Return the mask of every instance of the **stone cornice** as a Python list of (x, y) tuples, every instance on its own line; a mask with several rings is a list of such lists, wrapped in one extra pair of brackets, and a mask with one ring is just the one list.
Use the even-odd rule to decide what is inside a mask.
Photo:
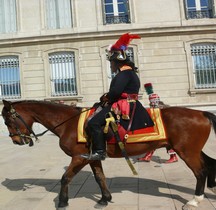
[(96, 40), (113, 38), (129, 31), (132, 33), (138, 34), (144, 37), (155, 36), (178, 35), (186, 35), (199, 34), (212, 33), (216, 33), (216, 24), (212, 25), (181, 26), (169, 27), (163, 27), (141, 28), (136, 28), (124, 30), (94, 31), (78, 32), (80, 33), (74, 32), (66, 32), (68, 33), (63, 32), (58, 34), (44, 34), (28, 36), (24, 36), (13, 34), (13, 38), (9, 38), (4, 34), (0, 34), (0, 47), (8, 45), (8, 46), (32, 44), (36, 44), (40, 43), (41, 44), (49, 42), (61, 42), (62, 40), (67, 41), (67, 40), (71, 42), (91, 40)]

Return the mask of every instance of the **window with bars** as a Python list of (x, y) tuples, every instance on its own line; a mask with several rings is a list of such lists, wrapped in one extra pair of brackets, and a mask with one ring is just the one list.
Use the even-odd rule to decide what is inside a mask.
[(20, 74), (19, 61), (18, 56), (3, 56), (1, 57), (0, 58), (0, 98), (3, 99), (14, 99), (19, 98), (21, 97), (20, 82)]
[(77, 95), (76, 71), (75, 66), (75, 57), (74, 52), (56, 52), (58, 53), (53, 53), (49, 54), (50, 75), (52, 76), (50, 78), (51, 82), (51, 96), (72, 96)]
[(0, 33), (11, 33), (16, 32), (17, 28), (16, 13), (16, 0), (0, 0)]
[(71, 4), (71, 0), (46, 0), (46, 4), (47, 28), (50, 29), (56, 29), (67, 28), (71, 28), (72, 26), (72, 19)]
[(193, 63), (193, 71), (195, 83), (195, 88), (199, 89), (216, 88), (216, 44), (202, 43), (204, 44), (195, 44), (191, 46), (191, 52)]
[(128, 0), (102, 0), (103, 2), (104, 20), (104, 24), (115, 24), (126, 23), (130, 23), (130, 17), (129, 4)]
[(214, 18), (215, 14), (214, 13), (214, 0), (185, 0), (186, 16), (187, 19), (195, 19), (210, 18)]

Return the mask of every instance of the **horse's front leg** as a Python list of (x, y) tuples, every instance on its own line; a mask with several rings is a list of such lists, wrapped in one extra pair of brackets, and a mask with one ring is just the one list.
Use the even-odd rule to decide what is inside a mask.
[(68, 206), (68, 186), (72, 179), (83, 167), (89, 163), (89, 162), (84, 160), (83, 158), (77, 157), (73, 157), (71, 162), (65, 173), (63, 175), (61, 181), (61, 187), (59, 197), (59, 202), (58, 207), (64, 207)]
[(99, 186), (101, 190), (102, 196), (102, 197), (98, 202), (98, 204), (102, 205), (106, 205), (111, 201), (112, 197), (109, 191), (106, 183), (106, 179), (104, 174), (102, 166), (101, 161), (94, 161), (90, 163), (91, 168), (94, 174), (95, 179)]

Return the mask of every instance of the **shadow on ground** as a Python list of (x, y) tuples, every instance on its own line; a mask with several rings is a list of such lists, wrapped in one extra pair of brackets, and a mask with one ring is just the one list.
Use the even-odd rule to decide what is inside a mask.
[[(149, 179), (133, 177), (115, 177), (111, 178), (107, 178), (107, 183), (110, 183), (109, 186), (112, 196), (116, 193), (120, 193), (124, 191), (129, 191), (135, 193), (160, 197), (165, 197), (170, 198), (170, 194), (160, 192), (159, 189), (163, 188), (167, 188), (192, 195), (194, 194), (194, 189), (189, 188), (172, 184), (168, 184), (165, 182)], [(32, 178), (24, 179), (10, 179), (6, 178), (1, 184), (11, 191), (27, 191), (33, 188), (38, 186), (43, 187), (49, 192), (53, 192), (57, 194), (59, 193), (60, 187), (60, 180), (54, 179), (36, 179)], [(92, 176), (92, 173), (88, 171), (81, 171), (74, 179), (70, 185), (69, 192), (69, 199), (74, 198), (84, 197), (87, 199), (91, 199), (97, 202), (100, 198), (94, 194), (100, 194), (100, 190), (96, 182), (95, 183), (96, 186), (89, 194), (85, 193), (74, 193), (73, 188), (73, 184), (80, 187), (79, 192), (81, 191), (83, 186), (81, 182), (83, 177), (87, 177)], [(172, 194), (172, 198), (179, 201), (184, 204), (188, 201), (176, 194)], [(54, 200), (56, 208), (58, 204), (58, 195)], [(210, 194), (205, 194), (210, 198), (214, 199), (214, 196)], [(142, 188), (135, 187), (133, 186), (142, 186)], [(136, 190), (139, 189), (139, 192)]]

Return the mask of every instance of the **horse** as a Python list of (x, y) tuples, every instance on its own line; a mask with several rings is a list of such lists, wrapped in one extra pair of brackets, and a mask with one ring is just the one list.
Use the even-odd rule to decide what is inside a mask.
[[(49, 102), (33, 100), (27, 100), (12, 102), (3, 100), (3, 105), (2, 114), (5, 124), (8, 128), (9, 134), (14, 144), (21, 145), (29, 144), (30, 147), (34, 145), (32, 138), (37, 136), (32, 129), (33, 123), (36, 122), (41, 124), (49, 130), (59, 137), (60, 147), (66, 154), (72, 157), (71, 162), (61, 179), (61, 187), (59, 195), (58, 207), (66, 207), (68, 204), (68, 185), (76, 174), (85, 166), (89, 164), (94, 175), (95, 179), (101, 190), (102, 197), (97, 203), (101, 205), (108, 205), (112, 198), (111, 194), (107, 186), (105, 174), (104, 174), (101, 161), (89, 160), (83, 158), (79, 155), (90, 151), (86, 144), (77, 142), (77, 127), (80, 115), (83, 111), (82, 107), (77, 107)], [(204, 111), (195, 110), (183, 107), (171, 107), (161, 109), (162, 118), (166, 129), (167, 139), (158, 141), (153, 141), (130, 144), (125, 144), (125, 149), (127, 152), (128, 156), (136, 156), (161, 147), (169, 147), (173, 149), (192, 171), (196, 179), (196, 183), (195, 194), (192, 199), (183, 205), (182, 209), (187, 210), (196, 208), (200, 202), (204, 199), (204, 187), (207, 180), (207, 187), (216, 194), (216, 184), (215, 180), (216, 172), (216, 160), (205, 154), (202, 150), (208, 138), (212, 128), (216, 134), (216, 116), (212, 113)], [(107, 144), (107, 155), (112, 158), (121, 158), (122, 154), (118, 144)]]

